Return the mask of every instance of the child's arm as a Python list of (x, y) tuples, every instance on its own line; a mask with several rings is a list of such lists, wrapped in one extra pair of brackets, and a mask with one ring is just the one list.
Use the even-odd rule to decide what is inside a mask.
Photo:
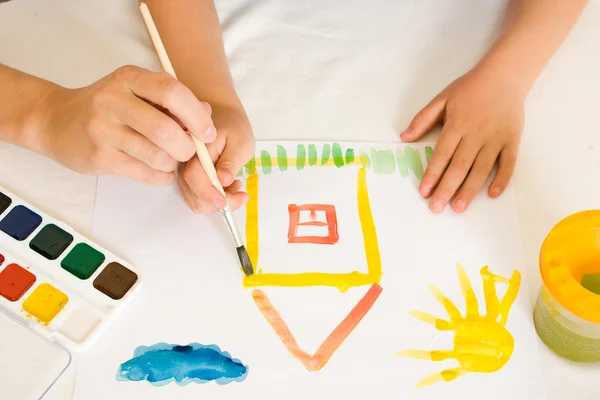
[[(240, 191), (240, 182), (234, 180), (240, 168), (252, 158), (254, 151), (254, 136), (246, 114), (234, 88), (225, 53), (218, 16), (212, 0), (145, 0), (179, 80), (192, 90), (199, 99), (212, 105), (212, 118), (217, 129), (217, 140), (207, 146), (213, 157), (221, 183), (227, 188), (232, 208), (237, 208), (247, 201), (247, 194)], [(210, 184), (196, 156), (186, 164), (182, 164), (178, 174), (178, 182), (183, 195), (191, 208), (197, 211), (212, 210), (212, 203), (205, 195)]]
[(43, 133), (40, 128), (45, 124), (45, 116), (39, 109), (47, 93), (54, 89), (55, 84), (29, 75), (0, 64), (0, 105), (0, 140), (41, 154), (45, 153), (47, 145)]
[(577, 20), (588, 0), (568, 0), (546, 1), (512, 0), (509, 5), (501, 34), (495, 44), (473, 69), (452, 83), (417, 114), (401, 138), (406, 141), (413, 141), (418, 139), (440, 122), (444, 124), (442, 132), (420, 186), (422, 196), (430, 197), (430, 209), (440, 213), (453, 197), (452, 206), (456, 212), (464, 211), (482, 187), (489, 176), (497, 160), (499, 165), (498, 171), (488, 190), (490, 197), (498, 197), (509, 183), (515, 167), (520, 138), (524, 123), (524, 102), (527, 94), (541, 71), (553, 55)]

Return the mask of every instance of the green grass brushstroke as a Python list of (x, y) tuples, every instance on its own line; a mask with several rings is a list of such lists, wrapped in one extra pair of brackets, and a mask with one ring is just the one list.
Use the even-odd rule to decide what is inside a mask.
[(426, 146), (425, 149), (426, 162), (429, 164), (431, 157), (432, 157), (433, 149), (431, 146)]
[(261, 165), (263, 173), (269, 175), (272, 171), (272, 162), (270, 153), (268, 151), (262, 150), (261, 153)]
[(409, 171), (405, 154), (404, 153), (404, 149), (400, 148), (396, 150), (396, 161), (398, 169), (398, 170), (403, 177), (407, 177), (409, 175)]
[(424, 170), (421, 156), (418, 150), (407, 145), (404, 152), (409, 170), (411, 170), (420, 181), (424, 174)]
[(350, 148), (348, 148), (347, 150), (346, 148), (345, 162), (346, 164), (350, 164), (354, 162), (355, 158), (355, 156), (354, 149)]
[(334, 163), (338, 168), (344, 166), (344, 159), (341, 147), (339, 143), (335, 143), (334, 142), (332, 151), (333, 155)]
[(318, 160), (318, 155), (316, 146), (313, 144), (309, 144), (308, 147), (308, 161), (310, 166), (313, 166), (317, 164)]
[(252, 158), (246, 165), (246, 172), (249, 174), (255, 174), (256, 172), (256, 159), (257, 158), (253, 157)]
[(375, 173), (380, 174), (390, 174), (395, 172), (396, 165), (396, 161), (392, 150), (378, 150), (371, 147), (370, 154), (371, 164)]
[(304, 145), (302, 144), (298, 144), (297, 147), (297, 157), (296, 164), (297, 170), (301, 170), (304, 169), (306, 161), (306, 149)]
[(286, 171), (288, 166), (288, 162), (287, 151), (282, 145), (277, 145), (277, 160), (278, 166), (281, 171)]
[(326, 165), (330, 157), (331, 150), (331, 146), (329, 144), (325, 144), (322, 150), (321, 165)]

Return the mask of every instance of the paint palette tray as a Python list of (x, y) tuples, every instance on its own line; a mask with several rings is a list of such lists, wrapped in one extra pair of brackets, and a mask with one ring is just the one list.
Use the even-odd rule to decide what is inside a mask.
[[(0, 380), (3, 393), (8, 387), (9, 398), (38, 398), (59, 378), (70, 363), (72, 352), (85, 352), (114, 320), (140, 289), (141, 278), (138, 272), (125, 261), (83, 236), (67, 225), (49, 216), (0, 186), (0, 338), (2, 343), (14, 343), (13, 347), (0, 345), (0, 360), (10, 359), (16, 354), (23, 358), (23, 349), (33, 349), (19, 364), (19, 369), (27, 365), (47, 374), (45, 382), (50, 386), (32, 390), (31, 385), (21, 385), (16, 377), (19, 372)], [(35, 394), (21, 392), (34, 390)]]

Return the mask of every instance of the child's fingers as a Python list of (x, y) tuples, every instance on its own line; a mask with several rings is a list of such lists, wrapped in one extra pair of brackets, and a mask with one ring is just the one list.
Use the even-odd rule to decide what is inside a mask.
[(236, 210), (245, 204), (246, 204), (249, 199), (249, 195), (241, 190), (243, 186), (242, 182), (238, 180), (234, 180), (234, 181), (230, 186), (225, 189), (230, 206), (232, 210)]
[(498, 197), (506, 188), (513, 174), (517, 159), (517, 151), (518, 145), (509, 145), (500, 152), (498, 170), (494, 179), (490, 185), (489, 190), (489, 195), (494, 198)]
[(124, 125), (119, 125), (116, 129), (112, 130), (110, 134), (105, 135), (105, 143), (113, 148), (121, 151), (146, 164), (150, 167), (157, 170), (167, 172), (173, 172), (177, 166), (177, 161), (170, 156), (167, 152), (156, 145), (146, 137), (135, 131), (129, 127)]
[(430, 161), (428, 165), (419, 187), (419, 190), (422, 196), (427, 197), (431, 195), (432, 189), (436, 186), (438, 182), (451, 160), (461, 139), (460, 135), (454, 133), (452, 129), (445, 126), (443, 131), (435, 147)]
[(194, 203), (194, 209), (204, 209), (208, 207), (213, 206), (215, 210), (225, 207), (225, 200), (221, 194), (212, 184), (203, 169), (197, 157), (193, 157), (186, 165), (185, 171), (183, 173), (183, 177), (188, 185), (191, 198), (190, 200)]
[(177, 176), (177, 183), (180, 191), (186, 203), (191, 210), (196, 213), (200, 214), (207, 213), (215, 212), (218, 210), (212, 204), (208, 204), (191, 191), (192, 190), (186, 181), (184, 177), (185, 172), (187, 168), (187, 164), (181, 164), (178, 169)]
[(437, 96), (414, 117), (409, 126), (400, 136), (402, 140), (410, 142), (418, 139), (434, 127), (438, 123), (442, 120), (444, 114), (446, 103), (445, 97)]
[(453, 207), (454, 211), (460, 213), (467, 209), (472, 201), (482, 188), (490, 174), (493, 168), (499, 152), (497, 148), (486, 146), (481, 150), (477, 156), (469, 174), (462, 187), (456, 196), (453, 202)]
[(233, 194), (234, 194), (240, 191), (241, 190), (243, 185), (241, 181), (239, 180), (234, 180), (232, 184), (229, 187), (225, 188), (226, 193)]
[(165, 114), (135, 96), (131, 96), (126, 98), (124, 102), (117, 107), (116, 114), (118, 121), (138, 132), (177, 161), (184, 162), (193, 156), (194, 152), (194, 146), (192, 141), (178, 123)]
[(208, 109), (187, 86), (166, 73), (158, 73), (134, 67), (121, 68), (120, 74), (126, 85), (136, 96), (161, 106), (166, 109), (182, 123), (190, 133), (204, 143), (212, 142), (217, 135)]
[(154, 169), (141, 161), (121, 151), (113, 150), (110, 156), (106, 155), (107, 172), (116, 175), (122, 176), (126, 178), (138, 181), (151, 186), (167, 186), (172, 183), (174, 176), (174, 172), (167, 172)]
[(177, 185), (184, 200), (188, 206), (192, 211), (196, 212), (198, 211), (194, 209), (194, 205), (191, 199), (191, 198), (187, 184), (184, 179), (180, 178), (180, 174), (178, 173), (177, 181)]
[(430, 208), (434, 213), (441, 213), (464, 181), (481, 147), (478, 143), (472, 143), (463, 140), (459, 145), (456, 152), (453, 156), (449, 166), (442, 179), (431, 198), (430, 203)]
[(248, 194), (244, 192), (240, 191), (239, 192), (232, 194), (228, 194), (228, 196), (227, 196), (230, 207), (233, 211), (237, 210), (241, 207), (248, 202), (249, 198)]
[(247, 136), (243, 135), (229, 137), (225, 146), (216, 164), (217, 173), (220, 181), (223, 186), (227, 186), (231, 185), (240, 169), (251, 159), (254, 154), (254, 141)]

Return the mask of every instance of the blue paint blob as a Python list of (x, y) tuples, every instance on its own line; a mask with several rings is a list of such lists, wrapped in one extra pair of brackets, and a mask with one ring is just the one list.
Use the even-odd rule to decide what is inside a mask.
[(213, 381), (220, 385), (235, 382), (241, 382), (247, 377), (248, 367), (243, 365), (239, 360), (233, 358), (226, 352), (221, 351), (217, 345), (204, 345), (197, 343), (192, 343), (188, 345), (179, 345), (163, 343), (159, 343), (151, 346), (139, 346), (134, 352), (134, 357), (121, 365), (116, 375), (118, 381), (147, 381), (156, 386), (163, 386), (173, 381), (182, 386), (192, 382), (201, 384)]

